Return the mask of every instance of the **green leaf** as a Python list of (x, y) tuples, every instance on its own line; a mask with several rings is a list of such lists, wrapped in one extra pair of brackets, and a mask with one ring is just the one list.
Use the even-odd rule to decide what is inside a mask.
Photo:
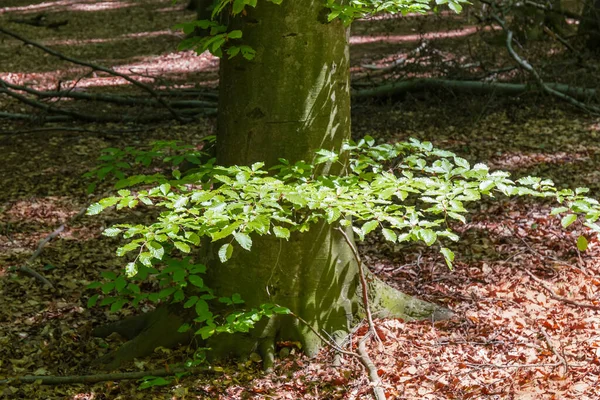
[(379, 223), (379, 222), (375, 220), (371, 220), (371, 221), (366, 222), (361, 228), (363, 235), (364, 236), (365, 236), (372, 231), (378, 227)]
[(186, 275), (186, 270), (182, 268), (179, 268), (173, 272), (173, 282), (180, 282), (184, 280)]
[(200, 242), (200, 238), (196, 233), (190, 232), (192, 233), (186, 233), (186, 238), (196, 246), (199, 246)]
[(174, 246), (181, 251), (185, 253), (189, 253), (190, 251), (191, 250), (189, 245), (183, 242), (174, 242)]
[(550, 215), (554, 216), (567, 211), (570, 210), (566, 207), (557, 207), (552, 209)]
[(244, 301), (239, 293), (234, 293), (231, 298), (234, 304), (243, 304), (244, 302)]
[(586, 251), (588, 246), (588, 240), (583, 236), (579, 236), (577, 240), (577, 248), (582, 252)]
[(123, 299), (118, 299), (111, 305), (110, 310), (113, 314), (114, 313), (122, 309), (122, 308), (127, 302), (127, 300)]
[(383, 228), (385, 229), (382, 229), (383, 236), (384, 236), (386, 240), (395, 243), (397, 240), (397, 234), (392, 230), (387, 228)]
[(103, 211), (104, 207), (98, 203), (94, 203), (88, 207), (86, 214), (89, 215), (96, 215)]
[(166, 196), (169, 192), (171, 188), (171, 186), (169, 183), (165, 183), (161, 185), (160, 184), (159, 190), (160, 188), (161, 193)]
[(341, 213), (339, 209), (337, 208), (329, 208), (326, 210), (326, 214), (327, 224), (331, 224), (336, 221), (341, 217)]
[(273, 229), (273, 231), (276, 237), (280, 238), (289, 239), (290, 235), (290, 231), (286, 228), (278, 226), (274, 226)]
[(562, 224), (563, 228), (567, 228), (570, 225), (577, 220), (577, 215), (573, 214), (568, 214), (561, 219), (561, 226)]
[(127, 282), (123, 276), (119, 276), (115, 281), (115, 288), (117, 292), (121, 292), (127, 285)]
[(163, 246), (159, 243), (154, 241), (151, 241), (146, 244), (146, 246), (152, 256), (153, 257), (160, 260), (163, 258), (164, 254), (164, 250)]
[(252, 245), (252, 241), (250, 237), (250, 236), (245, 233), (241, 232), (237, 232), (233, 234), (235, 239), (241, 247), (248, 251), (251, 249)]
[(125, 273), (128, 278), (130, 278), (137, 274), (137, 267), (135, 263), (133, 262), (131, 262), (127, 264), (125, 268)]
[(102, 234), (105, 236), (109, 237), (113, 237), (118, 235), (121, 231), (121, 229), (117, 228), (108, 228), (104, 230)]
[(452, 269), (452, 263), (454, 260), (455, 255), (454, 254), (450, 249), (446, 248), (441, 248), (440, 251), (444, 257), (447, 264), (450, 269)]
[(221, 246), (218, 252), (219, 260), (223, 263), (230, 259), (232, 255), (233, 251), (233, 246), (228, 243)]
[(210, 325), (209, 326), (205, 326), (200, 329), (196, 331), (196, 334), (201, 336), (203, 338), (201, 339), (206, 339), (213, 335), (215, 332), (215, 327)]
[(191, 296), (184, 304), (184, 308), (190, 308), (195, 305), (199, 298), (196, 296)]
[(482, 181), (479, 186), (479, 190), (483, 192), (486, 192), (493, 188), (495, 186), (495, 182), (491, 180), (484, 180), (486, 181)]
[(115, 282), (113, 281), (111, 281), (106, 283), (101, 286), (101, 290), (104, 294), (108, 294), (109, 293), (113, 290), (115, 286)]
[(204, 284), (203, 280), (200, 276), (196, 275), (191, 275), (188, 277), (188, 281), (195, 286), (200, 288), (204, 288)]
[(87, 307), (90, 308), (96, 305), (97, 302), (99, 298), (99, 294), (96, 294), (94, 295), (88, 299), (87, 303)]
[(96, 289), (102, 286), (102, 284), (101, 283), (96, 281), (89, 284), (86, 288), (89, 289)]
[(437, 239), (437, 235), (435, 231), (428, 229), (423, 229), (419, 231), (419, 237), (429, 246), (433, 244), (436, 240)]
[(158, 297), (159, 299), (163, 299), (168, 297), (172, 294), (177, 290), (177, 287), (168, 287), (164, 289), (163, 289), (158, 293)]
[(178, 289), (178, 290), (174, 292), (173, 297), (173, 303), (182, 301), (185, 297), (185, 295), (182, 289)]
[(195, 310), (197, 314), (200, 319), (198, 322), (201, 322), (206, 320), (212, 316), (209, 311), (209, 308), (207, 302), (202, 299), (200, 299), (196, 302), (195, 309)]
[[(229, 39), (238, 39), (242, 38), (242, 34), (243, 35), (241, 30), (234, 30), (230, 32), (227, 35)], [(234, 9), (234, 14), (236, 14), (235, 10)]]

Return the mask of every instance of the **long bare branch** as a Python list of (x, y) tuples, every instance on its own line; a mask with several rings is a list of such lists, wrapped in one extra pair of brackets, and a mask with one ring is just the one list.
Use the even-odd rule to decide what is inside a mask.
[(70, 57), (34, 41), (28, 39), (12, 31), (6, 29), (0, 26), (0, 32), (12, 37), (32, 46), (36, 47), (45, 52), (66, 61), (91, 68), (95, 70), (104, 72), (114, 76), (117, 76), (147, 92), (165, 107), (173, 116), (177, 120), (181, 122), (186, 122), (160, 95), (149, 86), (134, 79), (125, 74), (120, 73), (112, 69), (106, 67)]

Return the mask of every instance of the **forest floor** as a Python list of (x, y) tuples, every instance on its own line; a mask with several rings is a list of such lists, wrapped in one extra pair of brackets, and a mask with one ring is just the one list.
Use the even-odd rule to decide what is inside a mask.
[[(536, 201), (496, 198), (473, 205), (467, 223), (456, 227), (462, 240), (452, 247), (457, 257), (451, 271), (436, 250), (422, 246), (392, 246), (373, 236), (359, 247), (367, 264), (378, 276), (402, 291), (450, 308), (456, 317), (444, 322), (409, 322), (396, 319), (376, 319), (383, 341), (368, 348), (390, 399), (600, 399), (600, 242), (578, 222), (564, 230), (556, 217), (549, 216), (551, 204)], [(95, 292), (85, 287), (103, 272), (123, 269), (123, 260), (115, 256), (117, 240), (100, 236), (102, 229), (125, 218), (114, 212), (70, 220), (95, 197), (86, 194), (87, 181), (80, 175), (94, 167), (103, 147), (145, 146), (166, 139), (194, 143), (215, 130), (215, 118), (199, 118), (195, 123), (125, 124), (46, 124), (42, 131), (36, 123), (0, 120), (0, 379), (24, 375), (80, 375), (93, 372), (91, 362), (122, 343), (119, 337), (91, 338), (91, 328), (135, 313), (128, 307), (113, 315), (103, 308), (85, 306)], [(481, 162), (516, 174), (550, 177), (561, 187), (589, 186), (591, 197), (600, 197), (600, 119), (536, 94), (511, 98), (433, 93), (404, 96), (402, 100), (353, 104), (353, 137), (369, 134), (381, 141), (395, 142), (414, 137), (460, 154), (471, 162)], [(0, 25), (72, 56), (128, 71), (143, 79), (175, 88), (216, 88), (218, 60), (210, 56), (174, 51), (181, 35), (169, 29), (176, 22), (194, 17), (169, 0), (119, 1), (42, 1), (4, 0), (0, 6)], [(140, 389), (136, 380), (56, 386), (15, 384), (0, 386), (0, 396), (9, 399), (369, 399), (372, 392), (360, 363), (348, 357), (334, 368), (332, 352), (326, 349), (310, 360), (292, 346), (288, 356), (278, 359), (273, 372), (263, 373), (257, 361), (221, 363), (211, 373), (173, 379), (169, 385)], [(123, 82), (58, 60), (4, 37), (0, 43), (0, 78), (16, 84), (33, 84), (42, 89), (74, 84), (92, 91), (115, 92), (132, 90)], [(408, 18), (408, 26), (379, 34), (359, 24), (352, 39), (353, 75), (366, 72), (361, 65), (392, 60), (420, 45), (419, 36), (410, 32), (426, 23)], [(137, 361), (123, 371), (149, 370), (187, 360), (192, 350), (184, 347), (172, 350), (160, 349), (151, 357)], [(66, 222), (65, 228), (30, 265), (53, 283), (55, 289), (47, 289), (36, 280), (13, 269), (25, 264), (42, 239)], [(51, 19), (70, 21), (56, 30), (15, 23), (12, 19), (33, 17), (43, 12)], [(0, 96), (0, 110), (27, 112), (26, 107)], [(462, 32), (459, 24), (450, 15), (444, 22), (445, 30)], [(582, 234), (589, 240), (588, 250), (580, 253), (575, 243)], [(457, 36), (457, 49), (472, 45), (467, 34)], [(96, 113), (122, 112), (121, 108), (94, 105)], [(561, 79), (578, 84), (586, 77), (564, 74)], [(506, 50), (488, 45), (479, 47), (481, 54)], [(149, 113), (153, 110), (131, 108), (127, 112)], [(417, 65), (402, 72), (418, 75)], [(458, 65), (458, 57), (443, 65)], [(496, 55), (497, 65), (502, 65), (502, 55)], [(441, 19), (430, 19), (432, 27)]]

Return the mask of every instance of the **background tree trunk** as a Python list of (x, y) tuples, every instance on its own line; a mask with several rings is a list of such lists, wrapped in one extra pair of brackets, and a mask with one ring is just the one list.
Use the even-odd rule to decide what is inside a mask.
[(600, 0), (586, 0), (582, 14), (583, 19), (580, 22), (578, 33), (585, 37), (585, 44), (587, 49), (594, 51), (600, 50)]

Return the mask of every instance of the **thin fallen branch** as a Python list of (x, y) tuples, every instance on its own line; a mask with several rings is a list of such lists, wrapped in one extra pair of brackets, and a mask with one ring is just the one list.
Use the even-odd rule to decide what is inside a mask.
[[(111, 103), (120, 105), (135, 106), (156, 106), (163, 105), (154, 99), (129, 97), (131, 96), (111, 95), (96, 93), (89, 93), (70, 90), (64, 91), (39, 91), (26, 86), (12, 84), (4, 80), (0, 79), (0, 83), (7, 88), (14, 90), (21, 91), (34, 95), (41, 99), (56, 98), (69, 98), (73, 99)], [(167, 103), (172, 107), (176, 108), (193, 107), (197, 108), (202, 107), (207, 107), (214, 108), (217, 106), (216, 102), (196, 100), (175, 100)]]
[(23, 121), (40, 122), (65, 122), (71, 120), (71, 118), (67, 116), (63, 115), (54, 115), (40, 116), (20, 113), (0, 112), (0, 118), (4, 119), (19, 120)]
[(379, 66), (371, 64), (361, 65), (361, 67), (370, 71), (359, 73), (353, 76), (353, 80), (356, 81), (367, 78), (372, 78), (387, 73), (392, 72), (396, 70), (405, 65), (406, 61), (410, 58), (414, 58), (419, 56), (427, 46), (429, 42), (424, 41), (416, 48), (412, 50), (404, 57), (394, 60), (390, 63), (384, 66)]
[[(600, 115), (600, 108), (583, 103), (572, 97), (553, 88), (545, 83), (537, 70), (528, 62), (519, 55), (514, 49), (512, 45), (513, 39), (513, 32), (508, 27), (505, 21), (500, 18), (497, 14), (492, 13), (492, 17), (497, 24), (506, 32), (506, 45), (509, 55), (525, 70), (531, 74), (541, 89), (543, 91), (553, 96), (561, 99), (585, 111)], [(486, 1), (482, 0), (482, 2), (490, 4)]]
[(95, 115), (86, 114), (73, 111), (64, 110), (29, 98), (6, 88), (2, 82), (0, 82), (0, 94), (5, 94), (16, 99), (21, 102), (32, 107), (37, 108), (49, 113), (54, 113), (64, 115), (76, 119), (78, 119), (89, 122), (109, 122), (106, 118), (94, 116)]
[(10, 18), (8, 22), (30, 25), (36, 27), (41, 27), (51, 29), (57, 29), (62, 26), (66, 25), (70, 22), (67, 20), (58, 20), (56, 21), (48, 20), (46, 14), (39, 14), (34, 17), (26, 19), (20, 19)]
[(525, 6), (529, 6), (535, 8), (554, 14), (562, 15), (568, 18), (581, 21), (586, 21), (597, 22), (593, 19), (587, 18), (577, 13), (572, 12), (567, 10), (559, 9), (555, 9), (549, 6), (532, 1), (526, 0), (521, 3), (516, 3), (514, 6), (517, 8)]
[(570, 268), (575, 269), (587, 276), (591, 276), (590, 273), (589, 273), (582, 268), (578, 266), (565, 262), (555, 257), (548, 255), (541, 254), (541, 253), (536, 250), (528, 244), (526, 240), (521, 237), (519, 237), (531, 253), (535, 254), (540, 257), (540, 259), (548, 258), (558, 264), (569, 267)]
[(105, 72), (113, 76), (117, 76), (147, 92), (159, 102), (172, 114), (174, 118), (180, 122), (186, 122), (160, 95), (149, 86), (134, 79), (126, 75), (105, 67), (95, 64), (70, 57), (49, 48), (43, 45), (28, 39), (16, 33), (6, 29), (0, 26), (0, 32), (17, 39), (25, 43), (38, 48), (47, 53), (66, 61), (91, 68), (94, 70)]
[(62, 224), (56, 229), (48, 235), (42, 240), (41, 240), (33, 254), (29, 258), (25, 263), (25, 264), (17, 268), (17, 271), (23, 273), (27, 274), (33, 277), (45, 285), (51, 288), (54, 288), (53, 284), (46, 278), (33, 269), (29, 266), (41, 253), (43, 249), (49, 242), (60, 234), (64, 229), (66, 225)]
[(320, 333), (311, 325), (305, 320), (296, 314), (290, 310), (290, 314), (297, 319), (310, 329), (321, 341), (331, 348), (337, 352), (354, 357), (361, 358), (358, 354), (353, 352), (344, 350), (340, 347), (334, 342), (326, 338)]
[(11, 135), (32, 133), (51, 132), (82, 132), (100, 135), (123, 134), (142, 132), (145, 132), (149, 130), (154, 129), (154, 127), (147, 127), (131, 129), (115, 130), (114, 129), (108, 130), (98, 130), (66, 126), (56, 126), (54, 127), (32, 128), (33, 129), (14, 130), (6, 131), (0, 130), (0, 135)]
[(565, 369), (564, 374), (566, 375), (568, 372), (570, 368), (568, 363), (565, 357), (557, 351), (553, 344), (551, 339), (548, 334), (544, 329), (541, 329), (540, 331), (545, 340), (546, 343), (548, 347), (552, 352), (559, 360), (563, 365)]
[(368, 285), (365, 277), (364, 266), (360, 258), (358, 251), (344, 230), (339, 227), (334, 228), (341, 234), (346, 242), (350, 248), (356, 261), (358, 266), (362, 295), (363, 304), (365, 308), (365, 310), (370, 332), (374, 334), (376, 338), (378, 337), (374, 323), (372, 317), (368, 296)]
[(0, 380), (0, 385), (14, 385), (30, 383), (37, 383), (45, 385), (77, 384), (84, 383), (92, 383), (108, 381), (115, 381), (140, 379), (146, 377), (157, 377), (168, 376), (176, 374), (189, 372), (190, 373), (213, 373), (217, 372), (208, 367), (203, 368), (198, 368), (190, 369), (182, 368), (164, 369), (166, 368), (147, 371), (142, 371), (119, 373), (98, 374), (90, 375), (56, 376), (26, 376), (11, 378)]
[[(17, 271), (27, 274), (33, 277), (41, 282), (45, 285), (51, 287), (49, 288), (54, 288), (53, 284), (46, 278), (30, 267), (30, 266), (40, 255), (47, 244), (56, 237), (62, 232), (63, 232), (67, 223), (66, 221), (48, 235), (42, 240), (41, 240), (36, 249), (25, 263), (25, 264), (17, 268)], [(81, 208), (79, 212), (74, 216), (69, 219), (68, 222), (71, 223), (79, 218), (84, 215), (87, 209), (87, 205), (86, 207)]]
[(523, 269), (524, 272), (528, 274), (531, 278), (542, 286), (550, 295), (550, 297), (558, 301), (575, 306), (581, 308), (596, 310), (600, 310), (600, 306), (592, 305), (593, 304), (582, 303), (566, 298), (555, 293), (553, 289), (544, 281), (536, 276), (531, 272), (526, 269)]
[(499, 369), (520, 368), (532, 368), (553, 367), (560, 366), (562, 363), (553, 363), (543, 364), (545, 363), (537, 364), (492, 364), (484, 363), (480, 364), (476, 363), (465, 363), (467, 366), (475, 368), (495, 368)]
[(386, 398), (385, 392), (381, 386), (381, 381), (378, 374), (378, 369), (371, 359), (366, 348), (366, 342), (370, 334), (366, 334), (358, 343), (357, 351), (360, 356), (359, 359), (367, 371), (368, 373), (369, 380), (373, 387), (374, 396), (376, 400), (385, 400)]
[(376, 400), (386, 400), (385, 394), (381, 385), (381, 381), (377, 372), (378, 370), (376, 366), (371, 359), (366, 348), (366, 341), (369, 337), (371, 333), (370, 332), (361, 339), (358, 344), (357, 353), (344, 350), (338, 346), (335, 342), (329, 340), (322, 335), (306, 321), (294, 313), (290, 311), (290, 314), (296, 318), (305, 325), (324, 343), (339, 353), (351, 356), (357, 358), (359, 361), (365, 368), (367, 372), (369, 380), (373, 387), (373, 392)]
[[(374, 97), (389, 97), (406, 93), (445, 89), (454, 92), (458, 92), (476, 94), (490, 94), (512, 96), (520, 95), (529, 92), (534, 92), (539, 89), (537, 85), (496, 82), (451, 80), (434, 78), (430, 79), (415, 79), (400, 81), (371, 88), (352, 91), (352, 97), (356, 99)], [(564, 84), (548, 83), (546, 86), (558, 92), (580, 99), (588, 100), (597, 98), (598, 93), (595, 89), (576, 87)]]
[[(87, 122), (91, 122), (106, 123), (110, 122), (125, 123), (143, 123), (164, 122), (173, 116), (169, 113), (146, 113), (140, 116), (134, 115), (117, 115), (98, 117), (94, 116), (84, 119)], [(16, 120), (24, 120), (34, 122), (66, 122), (80, 120), (76, 117), (67, 115), (50, 115), (39, 117), (36, 115), (0, 112), (0, 118)], [(181, 109), (181, 115), (189, 116), (186, 122), (192, 122), (198, 118), (213, 116), (217, 114), (217, 108), (201, 108), (199, 109)], [(50, 109), (46, 112), (52, 112)], [(0, 88), (0, 93), (3, 91)]]

